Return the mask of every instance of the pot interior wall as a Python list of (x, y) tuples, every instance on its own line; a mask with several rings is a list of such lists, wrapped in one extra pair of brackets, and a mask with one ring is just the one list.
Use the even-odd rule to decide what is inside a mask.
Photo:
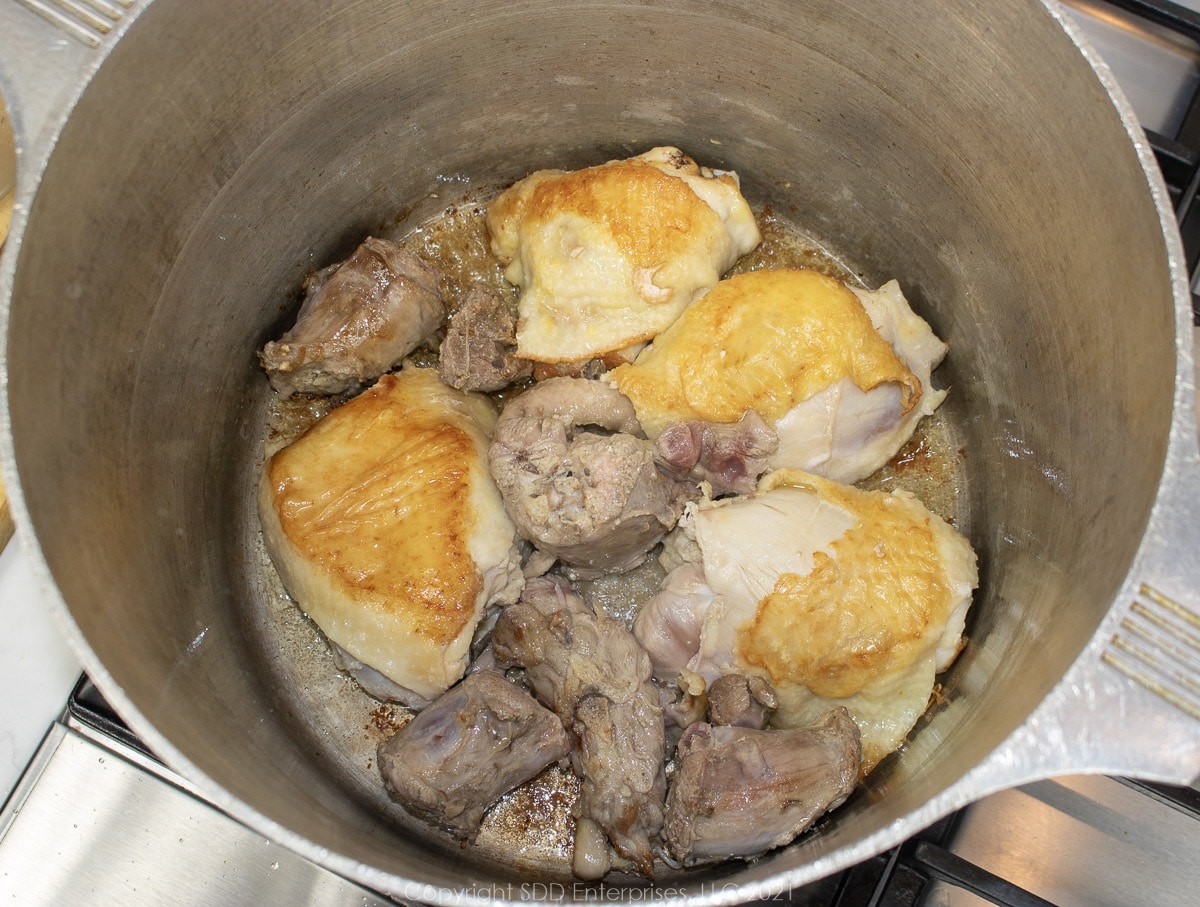
[(751, 201), (769, 204), (824, 240), (872, 286), (894, 277), (952, 349), (941, 375), (964, 440), (970, 536), (980, 555), (982, 582), (969, 627), (971, 645), (945, 680), (947, 700), (840, 815), (802, 846), (729, 876), (748, 881), (822, 857), (906, 814), (959, 778), (1007, 736), (1061, 676), (1096, 627), (1128, 568), (1154, 498), (1169, 426), (1174, 354), (1171, 290), (1159, 225), (1137, 159), (1103, 90), (1074, 46), (1037, 3), (955, 4), (717, 3), (701, 14), (681, 0), (653, 4), (509, 2), (195, 4), (156, 0), (102, 66), (67, 124), (34, 204), (19, 261), (8, 336), (8, 396), (21, 489), (43, 555), (107, 691), (167, 759), (184, 762), (278, 827), (382, 872), (453, 888), (505, 877), (505, 870), (429, 849), (340, 785), (263, 663), (247, 604), (273, 595), (261, 580), (248, 513), (266, 385), (254, 351), (287, 320), (305, 271), (341, 257), (367, 233), (435, 211), (466, 187), (507, 182), (541, 166), (576, 166), (674, 143), (707, 164), (738, 170)]

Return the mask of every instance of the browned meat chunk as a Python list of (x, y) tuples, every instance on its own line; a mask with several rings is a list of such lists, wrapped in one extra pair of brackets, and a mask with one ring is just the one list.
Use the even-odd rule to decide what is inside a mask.
[[(655, 465), (653, 444), (643, 438), (632, 406), (623, 395), (597, 380), (555, 378), (539, 383), (509, 403), (501, 414), (489, 453), (489, 465), (519, 533), (542, 551), (560, 560), (574, 579), (586, 579), (631, 569), (644, 561), (648, 552), (676, 522), (692, 488), (667, 476)], [(597, 427), (600, 431), (583, 430), (582, 426)]]
[(673, 474), (709, 482), (715, 496), (726, 494), (747, 494), (754, 491), (758, 477), (768, 469), (767, 461), (778, 449), (777, 435), (754, 410), (747, 410), (738, 422), (729, 424), (693, 421), (671, 425), (663, 430), (656, 441), (658, 461)]
[(346, 260), (311, 274), (305, 283), (306, 297), (293, 328), (278, 340), (266, 343), (259, 358), (277, 392), (286, 395), (296, 393), (333, 394), (351, 390), (386, 373), (440, 327), (445, 311), (435, 268), (388, 240), (369, 238)]
[(379, 769), (390, 792), (408, 811), (465, 838), (474, 837), (489, 806), (507, 792), (530, 779), (552, 763), (566, 757), (570, 744), (560, 719), (496, 671), (482, 670), (472, 673), (425, 708), (415, 718), (378, 748)]
[(810, 727), (785, 730), (761, 730), (696, 723), (685, 732), (678, 749), (678, 768), (668, 796), (663, 836), (674, 857), (687, 866), (738, 857), (748, 858), (790, 842), (824, 812), (843, 803), (857, 783), (861, 753), (858, 729), (844, 708), (838, 708)]
[(532, 362), (516, 356), (515, 317), (498, 293), (476, 285), (466, 296), (457, 311), (451, 316), (439, 353), (438, 373), (443, 382), (460, 390), (486, 392), (498, 391), (517, 380), (529, 377), (532, 372)]
[[(553, 709), (573, 736), (572, 765), (582, 784), (577, 809), (581, 827), (589, 837), (597, 825), (620, 855), (632, 861), (637, 870), (648, 877), (654, 872), (650, 839), (658, 833), (663, 822), (665, 736), (663, 715), (650, 674), (649, 658), (631, 634), (620, 622), (594, 614), (563, 580), (549, 576), (529, 580), (520, 601), (503, 609), (493, 632), (493, 647), (499, 665), (522, 667), (539, 701)], [(591, 853), (595, 844), (577, 845), (581, 855), (588, 850), (586, 862), (576, 858), (576, 869), (582, 874), (598, 866), (602, 875), (604, 863)]]
[(760, 677), (737, 674), (727, 674), (717, 679), (708, 687), (709, 719), (713, 725), (734, 726), (757, 729), (765, 728), (769, 714), (778, 704), (775, 692), (768, 682)]

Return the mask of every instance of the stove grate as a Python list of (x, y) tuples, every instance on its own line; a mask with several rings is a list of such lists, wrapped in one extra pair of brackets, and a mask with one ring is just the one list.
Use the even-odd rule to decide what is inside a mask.
[[(1200, 207), (1197, 203), (1197, 192), (1200, 187), (1200, 88), (1194, 91), (1175, 135), (1167, 136), (1150, 129), (1145, 130), (1162, 172), (1174, 205), (1184, 247), (1188, 271), (1192, 276), (1194, 323), (1200, 327), (1200, 297), (1197, 293), (1197, 276), (1200, 263)], [(1103, 0), (1107, 5), (1124, 11), (1187, 40), (1200, 52), (1200, 14), (1168, 0)]]

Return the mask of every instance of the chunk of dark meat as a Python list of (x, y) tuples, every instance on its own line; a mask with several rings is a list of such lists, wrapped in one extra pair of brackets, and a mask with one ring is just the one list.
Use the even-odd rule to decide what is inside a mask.
[(755, 490), (758, 477), (769, 468), (767, 461), (778, 450), (778, 436), (754, 410), (748, 410), (738, 422), (729, 425), (696, 420), (672, 425), (663, 430), (656, 440), (658, 462), (675, 475), (710, 482), (714, 496), (729, 494), (747, 494)]
[(779, 704), (774, 690), (768, 682), (760, 677), (737, 674), (726, 674), (714, 681), (708, 686), (709, 721), (714, 725), (734, 726), (761, 730), (766, 726), (769, 715)]
[(663, 836), (673, 856), (687, 866), (738, 857), (749, 858), (790, 842), (826, 811), (840, 805), (856, 787), (861, 754), (858, 728), (844, 708), (838, 708), (810, 727), (784, 730), (764, 730), (694, 723), (684, 734), (678, 748), (678, 767), (668, 796)]
[(390, 793), (410, 812), (445, 828), (461, 838), (471, 838), (478, 830), (487, 808), (500, 797), (567, 755), (571, 743), (558, 717), (496, 671), (482, 670), (472, 673), (433, 702), (377, 749), (379, 768)]
[[(519, 533), (543, 552), (561, 560), (571, 578), (585, 579), (636, 568), (676, 522), (693, 488), (666, 475), (655, 465), (653, 444), (643, 438), (632, 404), (622, 394), (601, 382), (584, 379), (556, 378), (539, 383), (510, 402), (500, 415), (489, 454), (489, 466)], [(599, 431), (584, 430), (582, 426), (597, 427)]]
[[(665, 735), (662, 710), (651, 679), (649, 657), (626, 628), (615, 620), (594, 614), (562, 579), (550, 576), (528, 580), (520, 601), (503, 609), (493, 632), (493, 647), (499, 666), (521, 666), (537, 698), (555, 712), (573, 735), (572, 765), (582, 784), (577, 816), (600, 827), (615, 849), (647, 877), (653, 874), (653, 857), (650, 841), (659, 831), (663, 820)], [(589, 853), (586, 861), (576, 860), (576, 872), (591, 878), (590, 867), (604, 866)]]
[(485, 392), (498, 391), (517, 380), (530, 377), (533, 363), (516, 356), (515, 319), (506, 302), (495, 292), (477, 285), (470, 290), (455, 313), (450, 317), (445, 337), (440, 346), (438, 372), (443, 383), (461, 390)]
[(535, 362), (532, 373), (535, 381), (540, 382), (559, 377), (582, 378), (591, 380), (601, 378), (609, 369), (601, 358), (593, 358), (584, 360), (549, 363)]
[(703, 567), (697, 564), (685, 564), (672, 570), (663, 583), (661, 591), (644, 603), (634, 622), (634, 634), (650, 656), (655, 676), (665, 682), (673, 682), (700, 649), (704, 617), (715, 596), (707, 583)]
[(445, 313), (437, 269), (388, 240), (368, 238), (344, 261), (311, 274), (305, 282), (306, 297), (293, 328), (276, 341), (266, 343), (259, 358), (277, 392), (286, 395), (296, 393), (333, 394), (351, 390), (384, 374), (439, 328)]

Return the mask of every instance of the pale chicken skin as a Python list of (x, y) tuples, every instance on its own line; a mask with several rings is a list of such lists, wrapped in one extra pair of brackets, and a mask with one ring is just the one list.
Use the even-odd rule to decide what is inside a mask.
[(648, 437), (655, 438), (692, 419), (721, 424), (736, 423), (750, 412), (758, 413), (777, 436), (777, 445), (765, 458), (768, 468), (795, 468), (845, 482), (857, 482), (881, 467), (911, 436), (919, 420), (936, 409), (946, 392), (932, 390), (930, 374), (946, 353), (946, 347), (908, 305), (894, 281), (875, 291), (854, 290), (830, 277), (803, 268), (747, 272), (722, 281), (687, 310), (633, 362), (610, 371), (608, 380), (631, 399)]
[(673, 322), (700, 292), (713, 286), (738, 257), (754, 248), (762, 237), (734, 173), (704, 169), (676, 148), (659, 147), (633, 158), (571, 172), (539, 170), (510, 187), (488, 206), (487, 221), (492, 250), (506, 266), (505, 279), (521, 288), (517, 330), (518, 356), (544, 362), (572, 362), (600, 356), (651, 339)]
[(633, 632), (638, 640), (648, 652), (656, 678), (673, 683), (699, 651), (705, 618), (715, 594), (707, 581), (700, 553), (697, 548), (694, 561), (680, 564), (669, 572), (658, 593), (643, 604), (634, 621)]
[(297, 440), (268, 458), (260, 487), (260, 514), (267, 548), (287, 590), (331, 642), (396, 685), (394, 698), (414, 707), (424, 705), (463, 677), (475, 628), (490, 604), (516, 600), (523, 582), (514, 528), (486, 467), (486, 452), (496, 415), (487, 399), (445, 387), (432, 369), (405, 368), (332, 411)]
[(808, 724), (832, 708), (844, 706), (861, 729), (864, 773), (899, 746), (929, 702), (936, 673), (946, 669), (960, 651), (966, 615), (978, 578), (975, 555), (967, 541), (908, 492), (869, 492), (790, 469), (768, 474), (752, 497), (695, 506), (669, 541), (667, 558), (679, 564), (664, 583), (664, 591), (640, 617), (635, 629), (661, 675), (684, 670), (698, 674), (710, 684), (727, 673), (758, 674), (773, 685), (778, 705), (770, 722), (779, 728)]

